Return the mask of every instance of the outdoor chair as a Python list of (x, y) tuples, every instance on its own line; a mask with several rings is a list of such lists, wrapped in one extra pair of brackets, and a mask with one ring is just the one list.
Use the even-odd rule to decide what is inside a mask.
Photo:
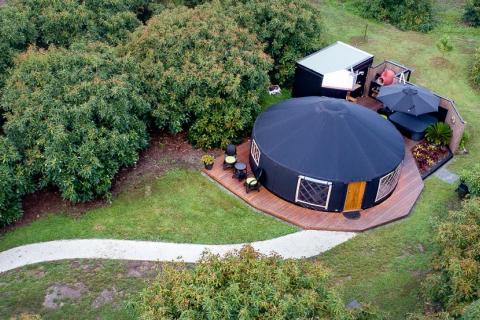
[(227, 145), (227, 146), (225, 150), (225, 155), (228, 156), (236, 156), (236, 146), (232, 144), (231, 144)]
[(223, 166), (224, 169), (232, 169), (237, 161), (236, 154), (236, 146), (232, 144), (228, 144), (225, 150), (225, 152)]
[(260, 184), (259, 180), (261, 177), (263, 173), (263, 170), (260, 169), (258, 176), (258, 178), (253, 175), (253, 173), (248, 174), (244, 184), (245, 184), (246, 192), (247, 194), (248, 192), (256, 190), (258, 193), (260, 190)]
[(224, 156), (223, 169), (229, 169), (233, 168), (235, 164), (237, 161), (236, 156), (230, 155), (226, 155)]

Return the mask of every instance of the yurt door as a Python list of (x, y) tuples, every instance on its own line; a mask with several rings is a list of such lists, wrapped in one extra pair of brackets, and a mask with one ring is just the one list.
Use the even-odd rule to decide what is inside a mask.
[(365, 191), (366, 183), (367, 182), (362, 181), (360, 182), (355, 182), (349, 183), (345, 202), (344, 207), (344, 211), (354, 211), (361, 210)]

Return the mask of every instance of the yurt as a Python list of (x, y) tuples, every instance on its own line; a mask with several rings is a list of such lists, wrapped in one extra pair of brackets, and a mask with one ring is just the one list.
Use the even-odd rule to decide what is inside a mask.
[(290, 99), (271, 107), (257, 118), (253, 128), (249, 161), (253, 171), (269, 191), (282, 198), (298, 205), (321, 211), (356, 211), (374, 206), (388, 198), (396, 187), (400, 174), (405, 151), (403, 137), (390, 122), (368, 108), (339, 99), (324, 97), (303, 97)]

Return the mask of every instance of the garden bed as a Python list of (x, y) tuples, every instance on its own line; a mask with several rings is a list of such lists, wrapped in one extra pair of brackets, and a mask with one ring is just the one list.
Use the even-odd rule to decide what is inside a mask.
[(426, 141), (422, 141), (411, 149), (414, 158), (423, 180), (433, 173), (438, 169), (444, 164), (451, 159), (453, 155), (447, 146), (441, 145), (435, 145)]

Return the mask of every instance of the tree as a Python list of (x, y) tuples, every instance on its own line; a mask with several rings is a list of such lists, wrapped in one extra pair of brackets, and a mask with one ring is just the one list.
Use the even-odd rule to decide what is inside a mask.
[(463, 16), (463, 20), (468, 24), (472, 26), (476, 27), (480, 26), (480, 0), (468, 0), (465, 5), (464, 13)]
[(369, 1), (359, 0), (349, 0), (351, 7), (363, 17), (373, 19), (380, 21), (386, 21), (394, 25), (403, 30), (412, 30), (424, 32), (430, 31), (434, 27), (433, 0), (400, 0), (396, 1), (388, 0), (373, 0)]
[(32, 48), (17, 58), (16, 66), (6, 84), (1, 104), (5, 112), (6, 121), (4, 128), (6, 135), (22, 155), (24, 168), (29, 170), (29, 176), (35, 177), (39, 187), (53, 185), (59, 188), (64, 198), (75, 202), (89, 200), (109, 191), (113, 177), (121, 167), (135, 163), (138, 158), (138, 151), (147, 145), (148, 137), (144, 119), (150, 107), (140, 94), (140, 84), (137, 78), (135, 65), (128, 59), (119, 59), (110, 47), (100, 44), (84, 45), (73, 45), (71, 50), (52, 47), (47, 51)]
[(263, 45), (248, 31), (239, 27), (233, 20), (207, 6), (200, 6), (193, 9), (183, 7), (167, 10), (149, 20), (147, 25), (138, 29), (131, 37), (129, 43), (121, 50), (125, 55), (134, 57), (141, 68), (146, 90), (146, 95), (153, 108), (153, 116), (157, 127), (176, 132), (189, 128), (189, 141), (201, 147), (223, 146), (244, 134), (249, 129), (260, 109), (259, 97), (268, 85), (268, 72), (271, 67), (271, 60), (263, 51)]
[[(261, 319), (362, 319), (363, 314), (361, 310), (353, 312), (347, 311), (340, 297), (329, 286), (329, 273), (320, 263), (306, 260), (301, 261), (289, 260), (283, 261), (277, 256), (264, 256), (247, 246), (238, 252), (227, 254), (224, 258), (206, 253), (195, 268), (167, 266), (157, 280), (144, 290), (136, 306), (142, 319)], [(369, 317), (364, 319), (375, 319), (374, 314), (369, 312)]]
[(326, 31), (322, 21), (322, 15), (317, 6), (306, 0), (293, 1), (287, 0), (274, 0), (270, 1), (254, 0), (224, 0), (216, 3), (222, 7), (226, 15), (233, 17), (240, 25), (248, 29), (251, 33), (255, 34), (260, 41), (266, 44), (265, 52), (274, 59), (274, 68), (272, 72), (272, 80), (280, 84), (289, 84), (293, 79), (295, 64), (297, 60), (309, 54), (322, 48), (326, 43)]
[(0, 227), (3, 227), (12, 223), (19, 219), (22, 213), (20, 199), (22, 195), (26, 192), (29, 187), (27, 183), (29, 180), (25, 172), (20, 165), (21, 157), (18, 151), (8, 139), (3, 136), (0, 136)]
[(439, 224), (436, 235), (435, 240), (439, 250), (434, 260), (434, 271), (427, 279), (424, 285), (426, 296), (431, 302), (438, 304), (451, 314), (452, 316), (457, 317), (462, 314), (464, 307), (475, 300), (479, 299), (480, 275), (480, 198), (472, 198), (465, 201), (461, 209), (449, 212), (447, 217)]

